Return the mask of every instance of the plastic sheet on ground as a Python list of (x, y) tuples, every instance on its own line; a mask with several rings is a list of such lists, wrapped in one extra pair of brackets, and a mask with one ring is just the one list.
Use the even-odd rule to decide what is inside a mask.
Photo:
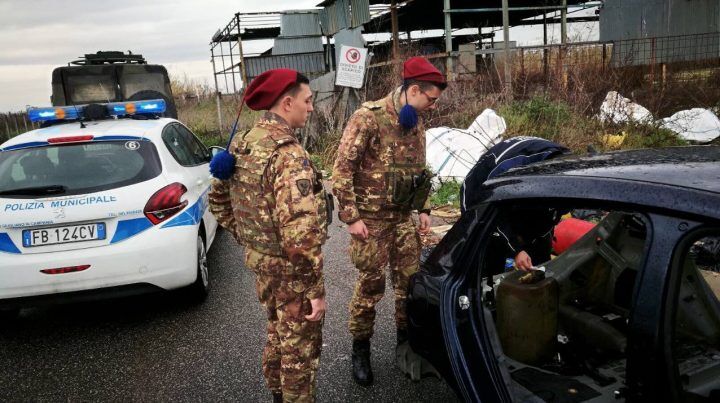
[(653, 117), (650, 111), (644, 107), (634, 102), (615, 91), (609, 91), (600, 108), (599, 119), (603, 122), (623, 123), (632, 122), (653, 122)]
[(709, 142), (720, 136), (720, 120), (711, 110), (700, 108), (694, 108), (687, 110), (682, 110), (662, 120), (662, 127), (670, 130), (676, 133), (682, 138), (689, 141), (700, 142), (700, 143)]
[[(710, 142), (720, 136), (720, 120), (710, 109), (694, 108), (680, 111), (659, 121), (660, 126), (672, 131), (684, 140), (702, 143)], [(614, 91), (609, 91), (600, 108), (598, 119), (603, 122), (610, 122), (619, 124), (631, 122), (646, 123), (654, 123), (655, 120), (649, 110)], [(620, 139), (607, 139), (613, 141)]]
[(480, 156), (484, 154), (491, 146), (502, 140), (502, 136), (506, 129), (506, 124), (504, 119), (498, 115), (491, 109), (485, 109), (475, 120), (468, 129), (463, 129), (444, 127), (433, 128), (426, 130), (426, 159), (436, 176), (443, 179), (454, 178), (460, 181), (465, 177), (475, 164)]

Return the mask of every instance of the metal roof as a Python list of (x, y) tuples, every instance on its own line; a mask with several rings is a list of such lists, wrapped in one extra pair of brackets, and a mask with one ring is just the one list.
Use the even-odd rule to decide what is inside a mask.
[[(436, 29), (444, 29), (444, 2), (440, 0), (409, 0), (398, 8), (398, 32), (416, 31)], [(502, 6), (502, 0), (452, 0), (451, 5), (453, 10), (488, 8), (495, 8), (499, 11), (475, 12), (464, 12), (456, 11), (451, 14), (451, 23), (453, 28), (464, 28), (493, 27), (502, 26), (502, 14), (500, 10)], [(391, 14), (387, 12), (365, 24), (365, 33), (382, 33), (391, 32)], [(561, 0), (548, 0), (544, 1), (532, 0), (512, 0), (510, 6), (515, 7), (557, 6), (561, 5)], [(543, 10), (537, 10), (511, 11), (509, 14), (511, 26), (517, 25), (522, 20), (543, 14)], [(567, 0), (567, 5), (574, 5), (584, 3), (589, 0)], [(390, 4), (390, 0), (379, 1), (371, 0), (370, 4)], [(549, 14), (553, 10), (544, 10)]]

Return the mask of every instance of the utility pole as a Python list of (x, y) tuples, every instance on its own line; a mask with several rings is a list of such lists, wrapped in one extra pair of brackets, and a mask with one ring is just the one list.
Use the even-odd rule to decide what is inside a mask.
[(445, 39), (446, 51), (448, 55), (446, 61), (446, 75), (448, 81), (453, 81), (453, 60), (451, 55), (452, 51), (452, 37), (451, 14), (450, 12), (451, 8), (450, 0), (444, 0), (444, 15), (445, 35)]
[(562, 84), (563, 88), (566, 88), (568, 83), (568, 75), (566, 57), (567, 31), (567, 0), (562, 0), (561, 19), (561, 38), (560, 55), (562, 62), (562, 73)]
[(393, 60), (397, 60), (399, 57), (399, 32), (398, 34), (399, 29), (396, 0), (391, 0), (391, 18), (392, 40), (393, 44), (392, 45), (392, 50)]
[(510, 49), (509, 32), (509, 9), (508, 0), (502, 0), (503, 31), (504, 49), (504, 78), (506, 95), (508, 99), (512, 99), (513, 94), (512, 85)]

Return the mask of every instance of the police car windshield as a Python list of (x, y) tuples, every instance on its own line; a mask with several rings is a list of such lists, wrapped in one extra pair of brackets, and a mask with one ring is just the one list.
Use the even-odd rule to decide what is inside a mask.
[(126, 186), (152, 179), (160, 174), (161, 168), (156, 148), (150, 141), (106, 141), (77, 144), (55, 145), (0, 152), (0, 196), (21, 198), (41, 196), (84, 194)]

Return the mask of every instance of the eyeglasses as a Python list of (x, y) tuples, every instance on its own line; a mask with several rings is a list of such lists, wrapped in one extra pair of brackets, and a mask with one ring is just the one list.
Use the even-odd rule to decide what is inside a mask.
[(434, 104), (438, 101), (439, 97), (432, 97), (428, 95), (425, 91), (420, 90), (420, 92), (426, 96), (430, 103), (430, 105), (432, 105)]

